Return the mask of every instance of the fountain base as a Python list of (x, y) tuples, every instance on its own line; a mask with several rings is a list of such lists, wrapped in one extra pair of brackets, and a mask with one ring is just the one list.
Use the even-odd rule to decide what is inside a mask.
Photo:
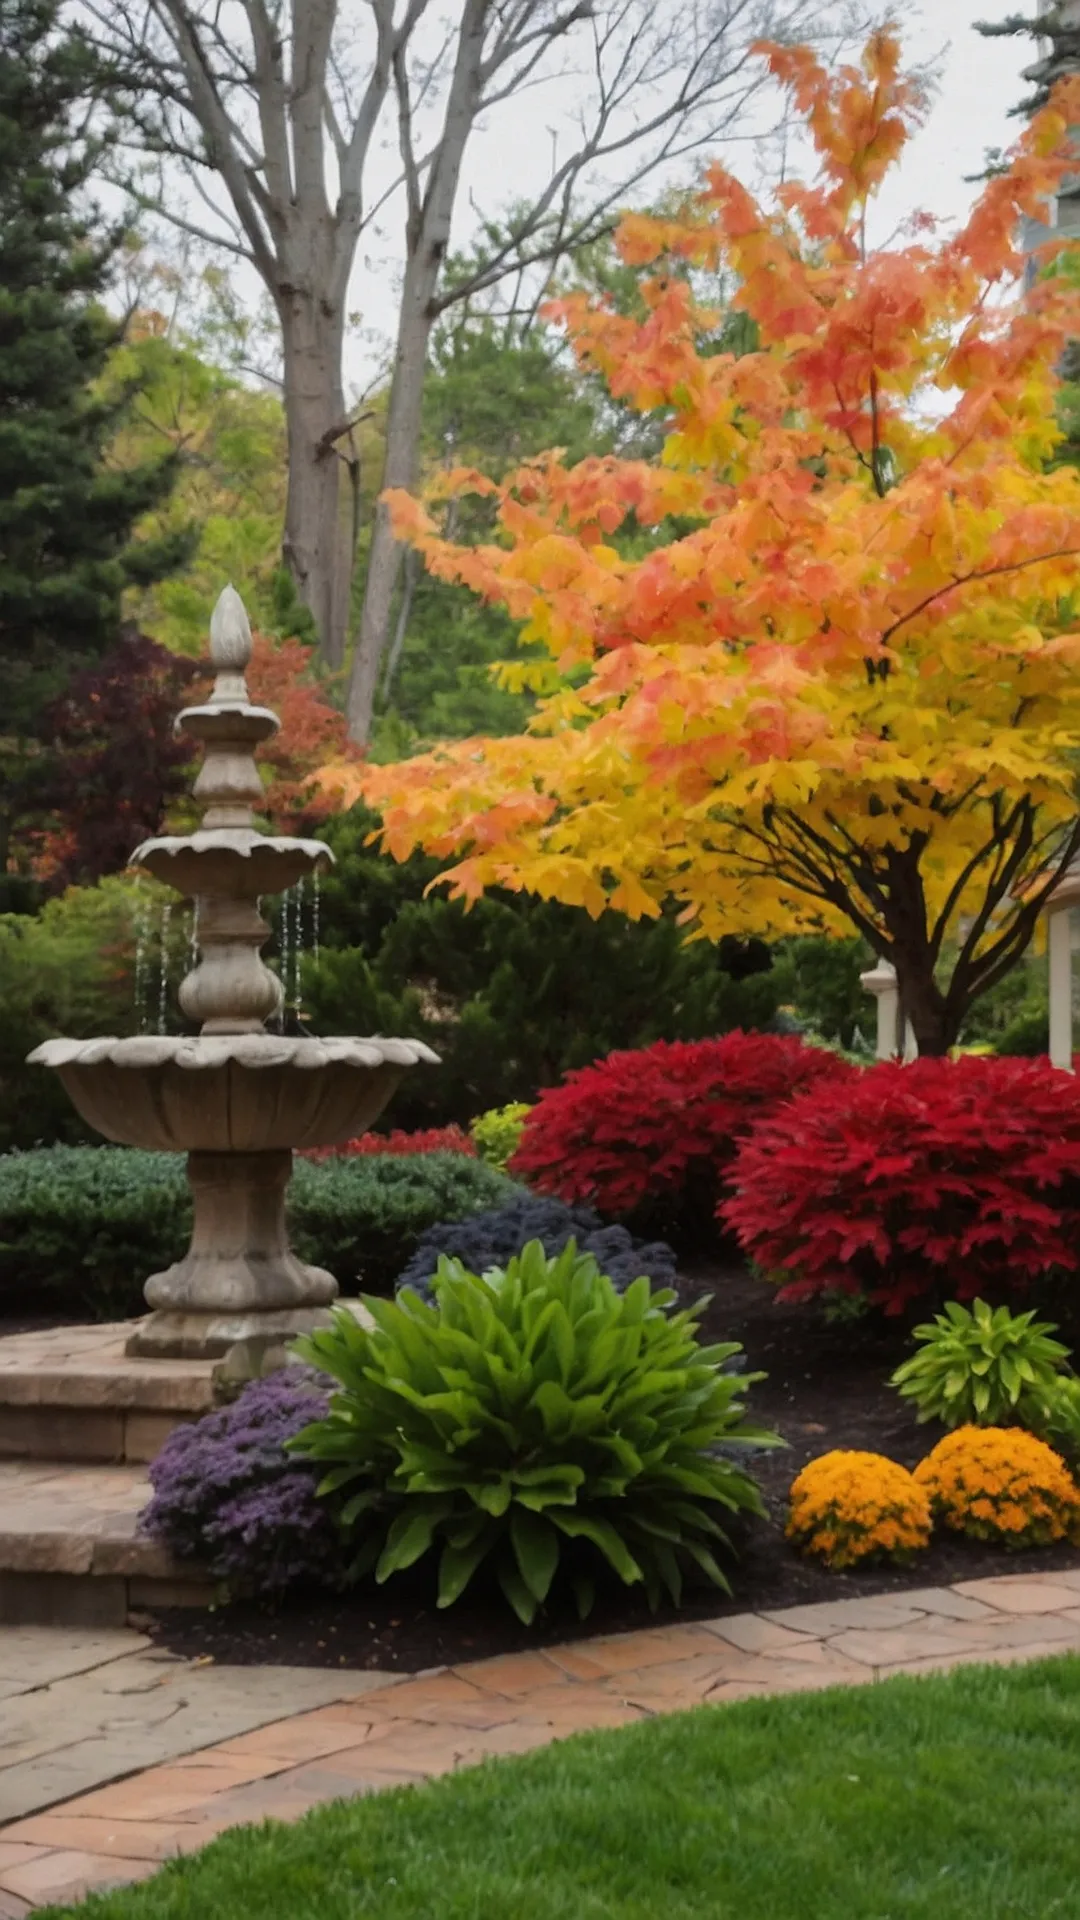
[(129, 1354), (167, 1358), (222, 1357), (239, 1346), (247, 1350), (280, 1346), (297, 1334), (327, 1322), (327, 1309), (339, 1291), (332, 1274), (303, 1263), (289, 1247), (285, 1217), (285, 1195), (291, 1173), (292, 1151), (280, 1149), (257, 1152), (189, 1152), (186, 1169), (195, 1207), (190, 1247), (179, 1262), (146, 1281), (145, 1295), (152, 1312), (127, 1342)]
[[(252, 1312), (239, 1315), (186, 1313), (161, 1310), (148, 1315), (125, 1342), (124, 1353), (130, 1357), (169, 1360), (220, 1360), (225, 1363), (223, 1377), (241, 1383), (285, 1362), (290, 1343), (299, 1335), (331, 1324), (331, 1313), (326, 1308), (300, 1309), (289, 1312)], [(309, 1268), (308, 1273), (321, 1274), (321, 1270)]]

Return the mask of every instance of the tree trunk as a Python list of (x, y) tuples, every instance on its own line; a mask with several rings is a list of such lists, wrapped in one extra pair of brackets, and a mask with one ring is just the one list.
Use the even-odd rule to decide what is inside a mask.
[[(418, 470), (424, 379), (429, 341), (436, 316), (435, 294), (450, 235), (451, 219), (466, 145), (481, 98), (484, 43), (490, 0), (464, 0), (454, 70), (450, 85), (443, 128), (422, 199), (412, 154), (412, 137), (407, 125), (403, 131), (410, 210), (407, 227), (408, 254), (387, 420), (383, 488), (414, 488)], [(366, 744), (370, 731), (380, 666), (388, 643), (393, 600), (402, 558), (402, 546), (394, 539), (388, 512), (380, 500), (373, 527), (360, 628), (353, 659), (346, 709), (350, 737), (359, 745)]]
[(301, 599), (313, 614), (324, 662), (338, 668), (344, 663), (350, 581), (346, 534), (342, 524), (340, 466), (334, 437), (346, 419), (342, 382), (343, 304), (332, 305), (321, 291), (290, 287), (281, 289), (277, 300), (283, 335), (288, 462), (288, 480), (283, 555)]
[[(438, 263), (416, 263), (407, 274), (386, 425), (386, 455), (382, 487), (414, 488), (418, 470), (424, 378), (433, 317), (429, 305), (435, 287)], [(394, 538), (388, 509), (381, 498), (377, 505), (372, 530), (359, 632), (354, 652), (347, 704), (349, 737), (360, 746), (366, 744), (370, 733), (380, 668), (388, 642), (394, 597), (403, 557), (403, 545)]]
[(905, 1017), (910, 1023), (920, 1057), (944, 1057), (957, 1042), (962, 1015), (950, 1012), (945, 997), (937, 983), (928, 957), (925, 953), (906, 954), (895, 947), (892, 956), (897, 972), (900, 1015), (898, 1026), (901, 1047)]

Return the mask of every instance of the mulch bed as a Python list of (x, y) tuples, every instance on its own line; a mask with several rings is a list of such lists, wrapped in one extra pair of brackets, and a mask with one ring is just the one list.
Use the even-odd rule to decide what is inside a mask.
[(498, 1594), (477, 1588), (446, 1613), (434, 1607), (430, 1570), (417, 1569), (379, 1589), (371, 1583), (345, 1597), (299, 1593), (273, 1611), (249, 1601), (207, 1611), (172, 1608), (146, 1621), (154, 1640), (171, 1651), (230, 1664), (268, 1664), (415, 1671), (594, 1635), (628, 1631), (654, 1624), (893, 1592), (1000, 1574), (1080, 1567), (1080, 1550), (1065, 1546), (1019, 1553), (939, 1537), (907, 1567), (875, 1567), (864, 1572), (834, 1573), (807, 1561), (786, 1544), (782, 1532), (789, 1485), (803, 1463), (837, 1446), (880, 1452), (913, 1467), (941, 1435), (942, 1428), (915, 1425), (913, 1416), (886, 1381), (906, 1349), (903, 1327), (876, 1319), (829, 1326), (815, 1308), (778, 1305), (769, 1288), (739, 1269), (699, 1268), (688, 1276), (697, 1290), (714, 1294), (702, 1328), (708, 1340), (739, 1340), (751, 1366), (768, 1374), (749, 1397), (754, 1420), (779, 1430), (788, 1447), (758, 1456), (755, 1468), (770, 1513), (767, 1524), (755, 1523), (738, 1543), (739, 1557), (731, 1569), (732, 1598), (707, 1587), (684, 1597), (684, 1606), (652, 1614), (642, 1600), (616, 1583), (600, 1594), (590, 1620), (581, 1624), (573, 1611), (551, 1610), (525, 1629)]

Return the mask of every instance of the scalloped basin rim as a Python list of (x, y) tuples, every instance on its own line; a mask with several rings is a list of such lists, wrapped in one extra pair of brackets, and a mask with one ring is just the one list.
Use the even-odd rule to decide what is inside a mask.
[(386, 1037), (291, 1037), (249, 1033), (236, 1035), (103, 1037), (87, 1040), (56, 1038), (41, 1043), (28, 1057), (28, 1063), (56, 1069), (67, 1067), (89, 1067), (103, 1063), (131, 1070), (146, 1070), (173, 1063), (188, 1070), (215, 1069), (230, 1064), (256, 1069), (288, 1066), (311, 1072), (338, 1065), (366, 1068), (439, 1064), (439, 1057), (423, 1040)]
[(136, 848), (130, 857), (130, 865), (138, 864), (151, 854), (160, 853), (172, 859), (186, 853), (216, 852), (230, 854), (247, 859), (263, 850), (276, 854), (286, 853), (294, 855), (298, 852), (310, 859), (324, 861), (329, 867), (336, 864), (334, 853), (326, 843), (287, 836), (268, 836), (248, 828), (217, 828), (197, 832), (191, 835), (155, 837), (147, 839)]
[(233, 718), (239, 716), (273, 721), (276, 731), (280, 726), (279, 716), (271, 709), (239, 699), (207, 702), (182, 709), (177, 715), (174, 725), (179, 729), (188, 718), (219, 717)]

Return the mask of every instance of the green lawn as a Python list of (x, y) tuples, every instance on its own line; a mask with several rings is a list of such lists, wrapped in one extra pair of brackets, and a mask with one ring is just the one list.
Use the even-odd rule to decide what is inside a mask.
[(76, 1911), (82, 1920), (423, 1920), (750, 1920), (1047, 1920), (1080, 1915), (1080, 1657), (1009, 1670), (992, 1668), (703, 1710), (594, 1735), (413, 1788), (321, 1809), (297, 1825), (239, 1829), (131, 1890), (94, 1897)]

